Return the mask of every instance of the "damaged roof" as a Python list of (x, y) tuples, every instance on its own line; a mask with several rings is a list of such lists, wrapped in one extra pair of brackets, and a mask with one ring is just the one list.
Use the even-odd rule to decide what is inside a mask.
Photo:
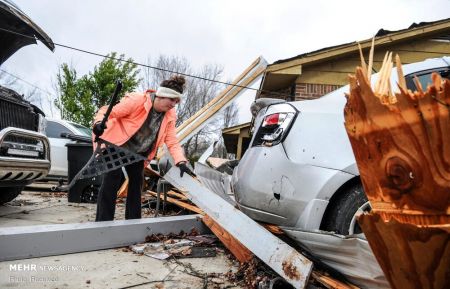
[[(388, 30), (382, 29), (384, 28), (379, 29), (375, 36), (376, 40), (378, 38), (386, 37), (412, 31), (419, 31), (415, 35), (427, 32), (424, 28), (433, 27), (439, 24), (449, 24), (447, 28), (450, 27), (450, 18), (429, 22), (412, 23), (408, 28), (394, 31)], [(304, 59), (309, 57), (315, 55), (327, 52), (331, 50), (337, 50), (341, 48), (345, 48), (351, 46), (357, 47), (357, 41), (347, 43), (324, 48), (310, 52), (305, 53), (289, 58), (275, 61), (273, 64), (269, 65), (270, 66), (288, 62), (299, 59)], [(443, 36), (438, 37), (441, 38), (446, 38), (443, 40), (450, 40), (450, 33)], [(370, 42), (371, 38), (365, 40), (360, 42)]]

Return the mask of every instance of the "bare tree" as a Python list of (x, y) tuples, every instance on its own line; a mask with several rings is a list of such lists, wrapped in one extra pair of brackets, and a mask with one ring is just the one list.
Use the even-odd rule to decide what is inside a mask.
[(26, 100), (42, 109), (43, 106), (41, 93), (39, 92), (37, 87), (32, 87), (30, 90), (26, 91), (27, 92), (23, 95)]
[(0, 69), (0, 80), (1, 84), (7, 87), (10, 87), (16, 84), (17, 82), (17, 78), (12, 76), (12, 75), (3, 70)]
[[(45, 111), (45, 108), (49, 108), (51, 114), (53, 117), (53, 95), (47, 91), (42, 89), (35, 85), (8, 72), (0, 69), (0, 83), (6, 87), (13, 89), (18, 92), (21, 92), (24, 99), (37, 106), (43, 111)], [(26, 84), (26, 87), (21, 84)], [(25, 88), (28, 87), (29, 89)]]
[(238, 120), (238, 107), (236, 103), (234, 102), (233, 102), (223, 110), (222, 115), (223, 124), (224, 128), (230, 127), (236, 125), (236, 124)]

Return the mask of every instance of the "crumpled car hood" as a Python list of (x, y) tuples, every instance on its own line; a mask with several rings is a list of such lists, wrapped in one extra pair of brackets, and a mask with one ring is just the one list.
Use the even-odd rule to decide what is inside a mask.
[[(30, 44), (36, 44), (36, 39), (38, 39), (51, 50), (54, 50), (55, 46), (51, 38), (38, 26), (23, 12), (15, 4), (9, 0), (0, 0), (0, 43), (2, 43), (0, 47), (0, 65), (18, 50), (23, 47)], [(26, 37), (8, 32), (1, 29), (10, 30), (22, 34), (32, 37), (33, 38)]]

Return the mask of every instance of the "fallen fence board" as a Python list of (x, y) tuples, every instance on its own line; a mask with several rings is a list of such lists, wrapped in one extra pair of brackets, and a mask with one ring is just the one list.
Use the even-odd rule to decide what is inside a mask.
[(313, 263), (297, 251), (262, 227), (243, 213), (214, 193), (210, 191), (193, 178), (186, 174), (180, 179), (180, 170), (176, 167), (172, 167), (164, 177), (168, 181), (173, 185), (188, 195), (194, 203), (230, 234), (287, 281), (296, 288), (304, 288), (310, 275)]
[(200, 233), (205, 233), (208, 231), (206, 226), (201, 222), (198, 215), (190, 215), (186, 216), (180, 216), (157, 218), (146, 218), (142, 219), (68, 224), (10, 227), (0, 228), (0, 261), (4, 261), (56, 255), (89, 251), (127, 246), (137, 243), (145, 241), (146, 236), (154, 234), (161, 234), (178, 233), (182, 231), (187, 232), (194, 229)]
[(240, 262), (248, 262), (253, 258), (253, 254), (243, 245), (225, 230), (210, 217), (206, 215), (202, 217), (202, 220), (207, 227), (212, 231)]

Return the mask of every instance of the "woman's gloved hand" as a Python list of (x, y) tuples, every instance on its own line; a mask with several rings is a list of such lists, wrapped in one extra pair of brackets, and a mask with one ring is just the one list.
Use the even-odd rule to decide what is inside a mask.
[(176, 164), (177, 168), (178, 166), (180, 170), (180, 177), (183, 177), (184, 173), (186, 173), (193, 177), (197, 177), (196, 176), (187, 165), (186, 162), (183, 161)]
[(107, 128), (105, 123), (103, 126), (101, 122), (98, 122), (94, 124), (93, 128), (93, 132), (97, 137), (101, 136), (104, 132), (104, 130)]

